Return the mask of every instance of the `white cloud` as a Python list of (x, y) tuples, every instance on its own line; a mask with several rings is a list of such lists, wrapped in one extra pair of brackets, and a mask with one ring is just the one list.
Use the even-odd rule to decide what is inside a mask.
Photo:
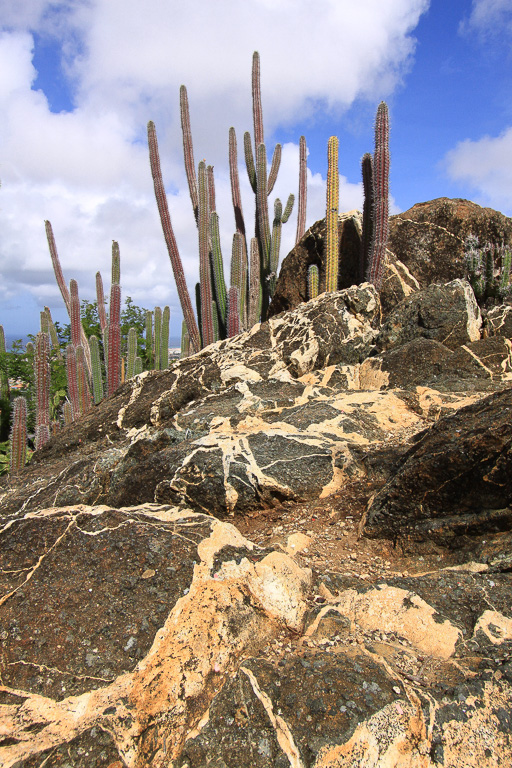
[(445, 159), (448, 174), (454, 180), (471, 185), (475, 190), (480, 202), (498, 209), (507, 215), (512, 215), (512, 126), (497, 137), (486, 136), (476, 141), (466, 140), (457, 144), (455, 148), (448, 153)]
[[(241, 163), (243, 130), (252, 129), (250, 82), (252, 50), (261, 54), (263, 104), (267, 142), (276, 128), (325, 109), (337, 115), (359, 98), (377, 101), (394, 91), (410, 65), (415, 43), (411, 35), (429, 0), (361, 0), (356, 4), (349, 0), (196, 0), (193, 15), (181, 0), (59, 0), (0, 0), (0, 16), (5, 30), (0, 36), (0, 152), (1, 300), (10, 301), (17, 291), (29, 291), (37, 303), (59, 306), (44, 234), (44, 218), (52, 221), (66, 277), (78, 277), (82, 297), (94, 299), (94, 274), (99, 268), (108, 284), (111, 239), (120, 240), (123, 292), (144, 306), (168, 303), (174, 308), (176, 330), (180, 324), (179, 305), (153, 196), (146, 141), (146, 122), (155, 119), (172, 220), (191, 292), (197, 277), (197, 236), (184, 173), (179, 122), (179, 84), (187, 83), (196, 161), (204, 157), (215, 166), (218, 205), (225, 258), (230, 254), (233, 218), (227, 161), (228, 126), (236, 125)], [(51, 111), (46, 94), (33, 88), (37, 75), (33, 62), (34, 33), (59, 44), (74, 104), (58, 115)], [(276, 193), (285, 200), (298, 186), (298, 140), (285, 145)], [(325, 214), (325, 179), (309, 173), (308, 225)], [(341, 208), (361, 207), (361, 184), (341, 176)], [(253, 222), (252, 197), (244, 168), (239, 168), (248, 231)], [(282, 255), (294, 244), (295, 216), (283, 228)]]
[(471, 12), (468, 19), (463, 21), (460, 28), (462, 33), (475, 32), (484, 37), (507, 33), (512, 34), (512, 4), (511, 0), (473, 0), (472, 5)]

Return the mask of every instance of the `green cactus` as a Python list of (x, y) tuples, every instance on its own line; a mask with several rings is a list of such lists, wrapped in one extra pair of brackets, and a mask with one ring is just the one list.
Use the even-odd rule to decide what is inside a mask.
[(328, 157), (326, 223), (326, 285), (325, 290), (328, 292), (336, 291), (338, 286), (338, 262), (339, 258), (338, 243), (339, 176), (338, 165), (338, 138), (335, 136), (331, 136), (328, 141)]
[(296, 244), (301, 240), (305, 233), (307, 201), (307, 147), (305, 137), (301, 135), (299, 142), (299, 183), (298, 208), (296, 238)]
[(158, 305), (154, 310), (154, 342), (155, 370), (161, 370), (161, 349), (162, 327), (162, 310)]
[(308, 269), (307, 279), (308, 285), (308, 299), (313, 299), (317, 297), (319, 293), (319, 270), (317, 264), (311, 264)]
[(373, 159), (371, 153), (365, 153), (362, 159), (362, 169), (363, 191), (364, 198), (363, 203), (363, 214), (361, 243), (360, 260), (360, 278), (361, 282), (364, 280), (370, 260), (373, 222), (372, 223), (373, 201)]
[(170, 314), (170, 310), (169, 306), (165, 306), (162, 314), (161, 329), (160, 358), (160, 369), (164, 370), (168, 368), (169, 360), (169, 334)]
[(184, 320), (182, 323), (181, 348), (181, 358), (189, 357), (190, 353), (190, 340), (187, 327)]
[(127, 353), (126, 374), (126, 378), (129, 379), (135, 375), (135, 362), (137, 355), (137, 333), (135, 328), (131, 327), (128, 332), (127, 343)]
[(227, 314), (227, 294), (224, 276), (223, 260), (221, 248), (219, 229), (219, 218), (217, 213), (213, 211), (210, 216), (210, 222), (211, 254), (212, 270), (214, 282), (214, 289), (217, 312), (220, 323), (221, 329), (225, 330)]
[(213, 298), (211, 282), (209, 227), (208, 191), (205, 161), (200, 161), (198, 169), (199, 213), (198, 221), (199, 239), (200, 273), (200, 285), (201, 301), (200, 305), (202, 346), (207, 346), (215, 341), (213, 318)]

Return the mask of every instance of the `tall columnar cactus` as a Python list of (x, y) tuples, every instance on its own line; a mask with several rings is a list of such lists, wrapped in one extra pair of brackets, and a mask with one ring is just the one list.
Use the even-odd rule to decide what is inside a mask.
[(170, 310), (169, 306), (165, 306), (162, 315), (161, 333), (160, 354), (160, 369), (163, 370), (167, 369), (169, 364), (169, 336), (170, 314)]
[(107, 390), (109, 396), (113, 394), (120, 385), (121, 371), (121, 363), (120, 344), (121, 340), (120, 325), (120, 316), (121, 290), (119, 284), (113, 284), (111, 287), (108, 332), (108, 356), (107, 379)]
[(95, 335), (92, 335), (89, 339), (91, 355), (92, 371), (93, 396), (95, 404), (97, 404), (103, 400), (104, 394), (101, 360), (99, 341)]
[(26, 462), (27, 430), (27, 404), (24, 397), (19, 396), (14, 399), (13, 408), (13, 420), (10, 438), (10, 473), (16, 475), (20, 472)]
[(248, 324), (248, 319), (247, 315), (248, 309), (248, 274), (247, 261), (242, 233), (236, 232), (233, 238), (232, 246), (231, 269), (231, 279), (230, 281), (231, 287), (236, 287), (238, 292), (239, 301), (240, 329), (246, 329)]
[(190, 341), (187, 327), (185, 321), (182, 322), (181, 347), (181, 358), (189, 357), (190, 353)]
[(77, 374), (78, 382), (79, 404), (79, 409), (80, 415), (83, 415), (89, 411), (92, 406), (92, 402), (85, 362), (85, 356), (83, 347), (80, 344), (76, 349)]
[[(8, 375), (4, 370), (0, 368), (0, 399), (8, 400), (10, 395), (10, 391)], [(5, 354), (6, 352), (5, 336), (3, 326), (0, 325), (0, 354)]]
[(157, 305), (154, 310), (154, 349), (155, 363), (154, 367), (156, 371), (161, 369), (161, 349), (162, 327), (162, 309)]
[(145, 317), (145, 347), (146, 363), (149, 370), (153, 368), (154, 357), (153, 346), (153, 313), (148, 310)]
[(107, 318), (105, 306), (105, 300), (102, 277), (99, 271), (96, 274), (96, 287), (97, 301), (98, 315), (101, 331), (103, 335), (107, 327)]
[(240, 320), (239, 299), (238, 290), (235, 286), (231, 286), (228, 295), (228, 337), (232, 337), (238, 335), (240, 332)]
[(214, 290), (218, 315), (221, 327), (225, 331), (227, 314), (227, 293), (224, 275), (223, 261), (220, 238), (219, 227), (219, 218), (217, 213), (213, 211), (210, 216), (210, 220), (209, 224), (210, 230), (211, 247), (212, 269), (214, 284)]
[(137, 333), (135, 328), (131, 327), (128, 332), (127, 345), (127, 353), (126, 376), (128, 380), (135, 375), (135, 362), (137, 355)]
[(45, 312), (47, 316), (48, 327), (52, 348), (58, 359), (62, 360), (62, 353), (60, 348), (60, 344), (56, 328), (53, 322), (50, 309), (49, 307), (45, 306)]
[(199, 203), (197, 179), (195, 167), (192, 136), (190, 124), (190, 118), (187, 92), (186, 88), (183, 84), (180, 88), (180, 107), (183, 142), (185, 163), (185, 167), (191, 200), (195, 218), (197, 224), (199, 212)]
[[(57, 251), (55, 240), (51, 224), (49, 221), (45, 221), (45, 226), (52, 263), (57, 282), (71, 321), (71, 297), (63, 275), (62, 269)], [(88, 375), (91, 376), (91, 371), (90, 352), (87, 338), (83, 327), (81, 327), (81, 343), (84, 349)]]
[(229, 163), (232, 200), (234, 211), (236, 231), (242, 235), (245, 241), (246, 232), (242, 204), (238, 171), (237, 148), (237, 143), (235, 130), (232, 126), (229, 130)]
[(364, 279), (370, 262), (370, 257), (372, 241), (373, 219), (373, 159), (371, 153), (365, 153), (362, 159), (362, 170), (363, 192), (364, 196), (363, 203), (363, 215), (360, 260), (360, 277), (361, 283)]
[(300, 241), (305, 233), (307, 201), (307, 149), (305, 136), (301, 136), (299, 142), (299, 181), (298, 204), (297, 226), (296, 237), (296, 244)]
[(389, 225), (389, 168), (390, 164), (389, 143), (389, 119), (388, 108), (385, 102), (380, 102), (377, 112), (375, 127), (375, 149), (373, 161), (373, 205), (374, 211), (371, 255), (366, 277), (368, 281), (374, 285), (377, 290), (381, 288), (387, 248)]
[(182, 264), (172, 226), (161, 172), (156, 133), (154, 124), (151, 120), (148, 124), (148, 140), (151, 168), (155, 193), (165, 240), (168, 250), (183, 314), (189, 333), (192, 349), (197, 352), (201, 347), (201, 341), (197, 324), (193, 311), (189, 293), (186, 283)]
[(66, 364), (68, 391), (68, 397), (72, 407), (73, 419), (74, 420), (78, 419), (80, 415), (80, 403), (77, 366), (76, 349), (73, 344), (68, 344), (66, 350)]
[(199, 238), (199, 254), (200, 262), (199, 267), (201, 300), (200, 305), (202, 345), (207, 346), (215, 341), (212, 303), (214, 299), (212, 294), (210, 261), (209, 254), (209, 220), (208, 189), (205, 162), (201, 161), (198, 168), (199, 214), (198, 222)]
[(119, 246), (117, 241), (112, 241), (112, 249), (111, 272), (111, 284), (120, 284), (120, 253)]
[(250, 245), (250, 269), (249, 292), (249, 328), (256, 324), (261, 316), (262, 288), (260, 276), (260, 267), (261, 269), (260, 258), (259, 245), (256, 238), (252, 238)]
[(71, 331), (71, 343), (77, 348), (81, 343), (81, 328), (80, 303), (78, 291), (78, 284), (73, 278), (70, 282), (70, 309)]
[(339, 186), (338, 157), (338, 138), (335, 136), (331, 136), (328, 141), (328, 161), (327, 184), (326, 227), (326, 282), (325, 291), (332, 292), (337, 290), (338, 282), (338, 230)]
[(50, 345), (48, 332), (39, 332), (36, 337), (34, 365), (35, 380), (36, 410), (35, 447), (38, 451), (50, 438), (50, 368), (49, 361)]
[(317, 265), (311, 264), (308, 269), (307, 279), (308, 289), (308, 299), (313, 299), (317, 297), (319, 293), (319, 270)]

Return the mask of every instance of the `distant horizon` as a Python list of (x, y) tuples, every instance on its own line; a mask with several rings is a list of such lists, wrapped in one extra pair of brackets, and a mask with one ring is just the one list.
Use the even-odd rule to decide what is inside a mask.
[[(6, 345), (6, 350), (10, 352), (13, 342), (21, 339), (22, 343), (26, 346), (26, 345), (30, 340), (28, 335), (26, 334), (21, 335), (17, 334), (4, 332)], [(181, 338), (176, 336), (169, 336), (169, 349), (175, 349), (181, 347)], [(33, 335), (36, 336), (37, 330)]]

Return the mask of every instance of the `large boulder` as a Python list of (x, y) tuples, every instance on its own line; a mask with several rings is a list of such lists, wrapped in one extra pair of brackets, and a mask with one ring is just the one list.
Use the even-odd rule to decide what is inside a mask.
[(422, 545), (426, 548), (440, 546), (461, 547), (465, 537), (472, 537), (478, 541), (489, 534), (505, 531), (510, 541), (512, 524), (512, 389), (508, 388), (442, 419), (423, 434), (404, 456), (398, 468), (370, 504), (363, 527), (365, 535), (375, 537), (387, 537), (411, 547)]
[(390, 218), (390, 229), (388, 247), (400, 261), (404, 263), (418, 281), (422, 289), (433, 283), (443, 283), (467, 276), (467, 272), (464, 256), (464, 242), (469, 234), (476, 236), (482, 246), (488, 243), (495, 245), (512, 245), (512, 220), (495, 210), (482, 207), (468, 200), (459, 199), (440, 198), (430, 201), (417, 204), (408, 210)]

